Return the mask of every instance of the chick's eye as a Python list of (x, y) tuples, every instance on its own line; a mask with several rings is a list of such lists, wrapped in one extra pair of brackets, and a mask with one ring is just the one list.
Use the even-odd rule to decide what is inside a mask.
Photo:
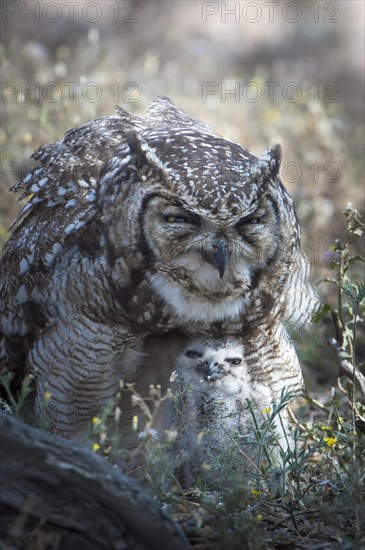
[(242, 359), (238, 357), (236, 358), (226, 358), (225, 361), (230, 364), (234, 366), (241, 364), (242, 360)]
[(187, 349), (186, 354), (187, 357), (195, 359), (196, 358), (200, 358), (204, 355), (200, 352), (195, 350), (188, 350)]

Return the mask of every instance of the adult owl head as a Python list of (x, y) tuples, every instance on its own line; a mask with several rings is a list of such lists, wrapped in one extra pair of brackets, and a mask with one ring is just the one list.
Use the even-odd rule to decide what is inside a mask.
[[(174, 124), (170, 113), (167, 121), (162, 120), (159, 126), (148, 127), (141, 132), (132, 128), (125, 132), (126, 143), (117, 149), (101, 175), (99, 201), (110, 242), (116, 247), (115, 256), (123, 255), (134, 269), (146, 271), (154, 290), (170, 304), (175, 313), (193, 320), (209, 319), (215, 321), (236, 317), (252, 297), (252, 292), (257, 289), (268, 292), (268, 279), (279, 264), (286, 261), (286, 240), (292, 237), (296, 222), (293, 206), (278, 178), (281, 153), (280, 145), (274, 146), (258, 158), (242, 146), (207, 130), (185, 125), (179, 120)], [(283, 195), (286, 195), (285, 208), (281, 208)]]

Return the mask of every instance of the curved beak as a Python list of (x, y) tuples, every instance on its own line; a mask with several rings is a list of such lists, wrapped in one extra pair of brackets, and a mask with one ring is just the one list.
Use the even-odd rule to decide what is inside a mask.
[(227, 243), (225, 239), (220, 239), (217, 246), (214, 251), (205, 254), (204, 257), (208, 263), (209, 263), (219, 271), (220, 279), (224, 275), (228, 260)]
[(215, 359), (208, 359), (205, 364), (206, 365), (205, 376), (206, 380), (209, 382), (214, 381), (222, 377), (222, 372), (220, 371), (219, 366)]

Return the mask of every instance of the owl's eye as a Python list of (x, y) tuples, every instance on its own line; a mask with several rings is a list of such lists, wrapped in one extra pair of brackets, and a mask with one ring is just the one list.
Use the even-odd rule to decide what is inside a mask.
[(241, 364), (242, 360), (241, 358), (237, 357), (233, 358), (226, 358), (225, 361), (226, 362), (234, 366)]
[(163, 217), (164, 222), (170, 224), (196, 224), (196, 220), (190, 217), (186, 216), (169, 214), (164, 216)]
[(257, 216), (248, 216), (246, 217), (241, 219), (236, 226), (238, 229), (244, 226), (259, 224), (261, 223), (261, 218)]
[(187, 349), (186, 354), (187, 357), (195, 359), (196, 358), (201, 358), (203, 355), (203, 353), (195, 350), (188, 350)]

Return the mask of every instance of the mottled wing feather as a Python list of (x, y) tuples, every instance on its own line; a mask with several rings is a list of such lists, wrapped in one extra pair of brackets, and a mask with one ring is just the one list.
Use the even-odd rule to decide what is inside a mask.
[(26, 204), (13, 222), (12, 227), (19, 224), (7, 245), (1, 263), (0, 304), (2, 313), (0, 332), (8, 336), (8, 340), (2, 338), (2, 348), (0, 354), (3, 360), (8, 356), (16, 363), (13, 353), (7, 352), (5, 348), (9, 345), (9, 338), (23, 337), (28, 339), (39, 330), (47, 315), (42, 305), (42, 290), (47, 286), (55, 259), (71, 246), (75, 239), (79, 239), (88, 224), (96, 216), (95, 201), (97, 184), (101, 170), (112, 155), (113, 150), (123, 141), (125, 129), (133, 126), (133, 119), (130, 115), (128, 124), (125, 116), (114, 115), (100, 118), (89, 122), (78, 128), (68, 131), (63, 139), (53, 144), (41, 147), (32, 155), (40, 163), (35, 169), (11, 189), (15, 192), (22, 192), (21, 199), (27, 199)]
[(15, 192), (23, 191), (19, 199), (29, 199), (22, 210), (13, 222), (11, 227), (18, 223), (21, 219), (32, 212), (42, 204), (51, 207), (66, 202), (68, 209), (76, 205), (75, 200), (79, 199), (86, 204), (95, 201), (95, 191), (100, 171), (112, 154), (112, 150), (123, 141), (126, 127), (125, 121), (118, 115), (104, 117), (88, 122), (80, 127), (67, 132), (62, 140), (50, 145), (43, 146), (36, 151), (33, 156), (40, 163), (35, 169), (11, 189)]
[(211, 134), (216, 134), (213, 130), (201, 121), (193, 118), (189, 116), (181, 110), (176, 107), (173, 102), (166, 97), (162, 96), (158, 96), (153, 99), (149, 108), (146, 120), (149, 127), (163, 127), (163, 126), (193, 128), (193, 129)]
[(130, 128), (139, 131), (141, 131), (146, 128), (147, 122), (144, 118), (132, 115), (127, 111), (116, 104), (115, 109), (119, 116), (121, 121), (126, 128)]
[(304, 326), (308, 326), (312, 323), (312, 319), (315, 312), (319, 307), (320, 303), (319, 297), (314, 287), (310, 281), (310, 263), (300, 250), (298, 251), (296, 260), (287, 275), (287, 279), (282, 293), (278, 298), (278, 304), (282, 311), (282, 319), (289, 332), (294, 332), (301, 329)]

